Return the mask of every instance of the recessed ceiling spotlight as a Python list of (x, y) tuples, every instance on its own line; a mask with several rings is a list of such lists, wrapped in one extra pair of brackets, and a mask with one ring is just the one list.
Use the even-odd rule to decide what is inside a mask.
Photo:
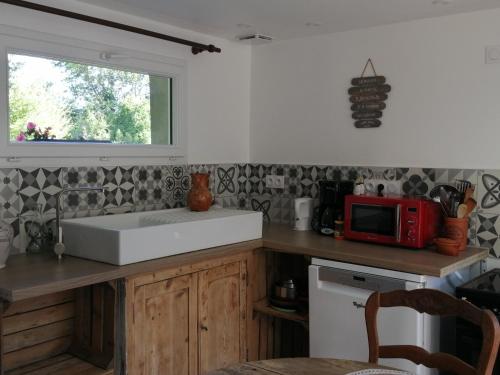
[(452, 0), (433, 0), (432, 3), (434, 5), (447, 5), (452, 3), (454, 1)]
[(318, 22), (306, 22), (305, 26), (306, 25), (308, 27), (320, 27), (322, 24)]
[(248, 29), (252, 27), (251, 25), (244, 23), (238, 23), (236, 26), (239, 28), (244, 29)]

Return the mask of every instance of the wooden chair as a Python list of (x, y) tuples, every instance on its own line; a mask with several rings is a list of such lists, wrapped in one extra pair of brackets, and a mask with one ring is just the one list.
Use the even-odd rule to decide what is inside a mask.
[[(369, 298), (366, 305), (365, 314), (369, 346), (369, 362), (377, 364), (379, 358), (403, 358), (430, 368), (435, 368), (445, 372), (461, 375), (491, 375), (497, 355), (500, 339), (500, 330), (498, 320), (490, 310), (482, 310), (468, 302), (454, 297), (440, 291), (428, 289), (417, 289), (419, 290), (407, 291), (401, 290), (384, 293), (375, 292)], [(379, 346), (376, 320), (379, 307), (397, 307), (395, 306), (410, 307), (417, 311), (434, 315), (460, 317), (481, 327), (483, 335), (482, 349), (476, 368), (447, 353), (431, 353), (420, 347), (408, 345), (401, 345)]]

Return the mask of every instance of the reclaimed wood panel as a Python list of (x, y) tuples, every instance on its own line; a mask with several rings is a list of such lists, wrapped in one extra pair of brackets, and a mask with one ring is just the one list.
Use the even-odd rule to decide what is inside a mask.
[(101, 368), (106, 369), (113, 367), (114, 351), (114, 339), (115, 333), (114, 329), (115, 319), (115, 289), (107, 283), (101, 283), (77, 290), (75, 303), (76, 307), (75, 326), (75, 331), (73, 343), (69, 349), (70, 353)]
[(7, 375), (67, 375), (71, 374), (88, 375), (112, 375), (114, 370), (103, 370), (68, 354), (61, 354), (61, 355), (42, 361), (13, 370), (8, 372)]
[(55, 339), (72, 335), (74, 328), (74, 319), (68, 319), (66, 320), (60, 321), (50, 324), (26, 330), (5, 336), (4, 337), (4, 353), (7, 353), (21, 349), (25, 347), (37, 345)]
[(49, 341), (42, 344), (24, 348), (10, 353), (4, 354), (4, 368), (6, 371), (49, 358), (66, 352), (72, 340), (72, 335)]
[(204, 271), (199, 273), (199, 306), (200, 350), (199, 366), (201, 375), (218, 368), (245, 361), (246, 357), (246, 272), (246, 262), (242, 261), (224, 265)]
[(129, 374), (162, 375), (196, 375), (198, 371), (197, 359), (198, 353), (198, 331), (197, 308), (198, 295), (197, 290), (197, 274), (186, 275), (134, 288), (128, 296), (129, 302), (128, 320), (127, 327), (129, 331), (127, 343), (127, 366)]
[(4, 335), (8, 335), (14, 333), (33, 328), (38, 327), (56, 322), (73, 318), (75, 314), (75, 303), (70, 302), (48, 307), (41, 309), (7, 317), (3, 319), (4, 326), (3, 331)]
[(47, 307), (66, 303), (71, 302), (75, 300), (75, 290), (69, 290), (24, 300), (14, 303), (8, 306), (3, 315), (5, 317), (18, 314), (40, 309)]

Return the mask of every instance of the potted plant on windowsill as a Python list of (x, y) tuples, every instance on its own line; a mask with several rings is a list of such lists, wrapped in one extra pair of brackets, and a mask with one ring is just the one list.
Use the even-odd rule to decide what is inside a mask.
[(26, 131), (21, 131), (16, 137), (16, 142), (39, 142), (62, 143), (103, 143), (108, 144), (113, 142), (107, 140), (97, 140), (75, 139), (56, 139), (55, 135), (51, 133), (52, 127), (46, 127), (43, 131), (36, 124), (32, 122), (28, 122), (26, 127)]

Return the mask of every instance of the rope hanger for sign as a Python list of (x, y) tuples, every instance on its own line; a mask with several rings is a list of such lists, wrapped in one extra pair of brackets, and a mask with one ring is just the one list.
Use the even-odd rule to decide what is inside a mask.
[(373, 76), (377, 76), (377, 74), (372, 61), (371, 58), (369, 58), (366, 63), (361, 75), (362, 79), (365, 75), (366, 71), (368, 67), (369, 66), (370, 66), (373, 73)]
[[(352, 117), (355, 121), (354, 125), (358, 128), (375, 128), (381, 126), (382, 111), (386, 108), (385, 100), (388, 98), (388, 94), (391, 90), (391, 86), (386, 83), (386, 77), (377, 75), (374, 65), (370, 57), (366, 63), (360, 77), (353, 78), (351, 82), (352, 86), (348, 91), (351, 103)], [(369, 67), (372, 71), (374, 76), (365, 76)]]

